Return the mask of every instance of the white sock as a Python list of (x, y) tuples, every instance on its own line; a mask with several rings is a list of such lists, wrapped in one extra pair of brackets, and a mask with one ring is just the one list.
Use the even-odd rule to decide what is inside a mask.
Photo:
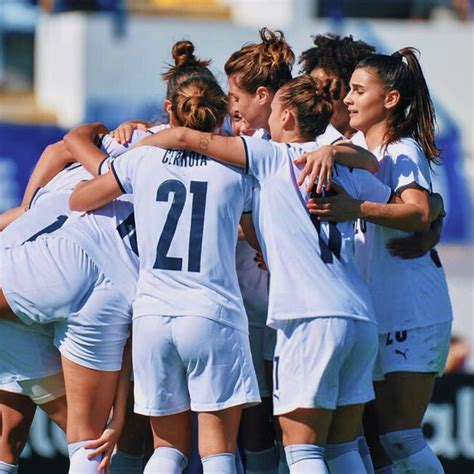
[(277, 443), (277, 448), (279, 464), (278, 467), (278, 474), (289, 474), (289, 468), (286, 459), (285, 449), (282, 443), (278, 442)]
[(361, 435), (358, 439), (358, 445), (359, 453), (365, 466), (367, 474), (374, 474), (374, 468), (371, 457), (369, 448), (365, 437)]
[(203, 467), (203, 474), (236, 474), (235, 458), (235, 454), (231, 453), (222, 453), (203, 457), (201, 459)]
[(246, 468), (246, 474), (278, 474), (278, 468), (279, 466), (277, 454), (275, 447), (271, 447), (271, 448), (261, 451), (256, 452), (245, 450), (247, 463)]
[(384, 448), (394, 465), (394, 470), (402, 472), (416, 472), (416, 474), (444, 474), (444, 469), (435, 454), (427, 444), (422, 432), (421, 428), (416, 428), (390, 432), (380, 436), (380, 440)]
[(325, 448), (325, 457), (331, 474), (343, 474), (350, 473), (365, 474), (366, 472), (365, 466), (360, 455), (359, 450), (358, 440), (356, 439), (349, 442), (326, 445)]
[(418, 474), (444, 474), (444, 470), (438, 458), (428, 445), (421, 450), (415, 453), (406, 458), (394, 463), (394, 472), (407, 473), (415, 472)]
[(88, 456), (92, 450), (83, 448), (85, 447), (83, 446), (92, 440), (87, 440), (74, 443), (69, 443), (68, 448), (70, 463), (68, 474), (91, 474), (104, 473), (104, 471), (98, 471), (98, 468), (102, 459), (101, 455), (97, 456), (90, 460), (89, 461)]
[(285, 447), (285, 452), (290, 474), (329, 474), (324, 459), (324, 448), (320, 446), (307, 444), (293, 444)]
[(117, 451), (112, 455), (111, 461), (110, 474), (143, 474), (143, 455), (131, 455), (123, 451), (117, 449)]
[(392, 474), (395, 472), (392, 465), (388, 465), (376, 470), (375, 469), (375, 474)]
[(187, 464), (187, 457), (180, 451), (174, 448), (166, 447), (160, 447), (155, 449), (152, 455), (147, 463), (143, 474), (181, 474)]
[(0, 474), (16, 474), (18, 471), (18, 465), (14, 465), (6, 463), (2, 461), (0, 461)]

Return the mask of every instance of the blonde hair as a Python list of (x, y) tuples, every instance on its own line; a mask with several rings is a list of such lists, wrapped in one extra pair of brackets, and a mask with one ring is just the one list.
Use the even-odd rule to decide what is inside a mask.
[(259, 31), (261, 43), (250, 43), (245, 45), (239, 50), (233, 53), (227, 61), (225, 65), (225, 71), (228, 76), (236, 75), (236, 81), (241, 88), (250, 93), (254, 93), (258, 87), (265, 86), (275, 92), (284, 84), (292, 79), (291, 70), (294, 64), (295, 56), (291, 48), (285, 40), (283, 32), (277, 30), (274, 32), (265, 27)]
[(211, 132), (221, 125), (227, 113), (228, 104), (226, 95), (216, 81), (206, 76), (193, 76), (180, 84), (171, 98), (171, 109), (176, 119), (179, 124), (200, 131)]

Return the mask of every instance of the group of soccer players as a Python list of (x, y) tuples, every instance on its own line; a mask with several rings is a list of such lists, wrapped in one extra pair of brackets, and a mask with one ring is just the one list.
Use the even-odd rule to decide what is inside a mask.
[[(13, 473), (37, 403), (67, 432), (71, 474), (89, 474), (110, 468), (112, 473), (182, 473), (186, 468), (193, 445), (193, 413), (197, 414), (199, 452), (204, 473), (441, 473), (442, 467), (422, 436), (421, 423), (437, 375), (442, 373), (449, 345), (452, 314), (443, 268), (435, 249), (444, 213), (442, 199), (431, 191), (430, 167), (439, 159), (434, 137), (435, 117), (427, 86), (414, 50), (406, 47), (390, 56), (377, 54), (372, 46), (347, 36), (315, 35), (314, 46), (300, 55), (301, 76), (291, 78), (295, 57), (283, 34), (262, 28), (259, 43), (248, 43), (230, 56), (225, 66), (229, 94), (225, 94), (205, 61), (195, 57), (192, 42), (182, 40), (173, 46), (174, 66), (165, 74), (167, 126), (132, 120), (110, 134), (102, 124), (82, 124), (43, 152), (31, 177), (21, 206), (0, 216), (0, 392), (1, 421), (0, 473)], [(145, 467), (140, 444), (149, 418), (154, 447)], [(132, 365), (135, 414), (126, 412)], [(239, 432), (243, 462), (236, 446)], [(419, 245), (412, 248), (414, 231)], [(132, 431), (141, 441), (130, 441)]]

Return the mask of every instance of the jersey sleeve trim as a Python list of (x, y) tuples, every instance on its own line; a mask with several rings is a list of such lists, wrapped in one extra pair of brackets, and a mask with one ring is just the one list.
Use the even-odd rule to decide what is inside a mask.
[(113, 174), (122, 193), (127, 194), (127, 192), (124, 188), (121, 182), (115, 169), (115, 167), (113, 161), (110, 163), (110, 167)]
[(98, 136), (98, 134), (94, 139), (94, 144), (97, 148), (101, 149), (103, 141), (105, 135)]
[(426, 187), (421, 185), (415, 180), (414, 180), (409, 183), (404, 184), (401, 186), (395, 189), (395, 192), (399, 195), (408, 187), (414, 184), (419, 188), (431, 194), (432, 192), (431, 190), (426, 188)]
[(30, 201), (28, 205), (28, 210), (31, 209), (32, 206), (39, 192), (42, 188), (40, 187), (38, 187), (33, 194)]
[(100, 163), (98, 169), (98, 175), (100, 175), (104, 174), (102, 168), (105, 163), (110, 157), (107, 155)]
[(244, 138), (242, 137), (240, 137), (242, 141), (244, 146), (245, 156), (245, 173), (248, 174), (249, 172), (249, 156), (247, 144)]
[(249, 211), (243, 211), (242, 214), (251, 214), (252, 212), (252, 210), (247, 210)]
[(390, 202), (396, 193), (392, 190), (391, 191), (388, 198), (386, 202), (386, 204), (390, 203)]

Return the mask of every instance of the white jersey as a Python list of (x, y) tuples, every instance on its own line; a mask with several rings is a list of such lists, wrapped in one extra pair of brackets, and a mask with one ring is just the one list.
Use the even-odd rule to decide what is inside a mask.
[(128, 299), (132, 301), (136, 291), (136, 283), (138, 279), (138, 272), (139, 262), (133, 205), (128, 197), (124, 196), (93, 212), (79, 215), (76, 219), (70, 221), (55, 233), (55, 237), (64, 237), (77, 243), (96, 264), (99, 268)]
[[(37, 190), (30, 203), (30, 207), (36, 205), (47, 193), (67, 191), (71, 192), (78, 182), (90, 179), (94, 177), (79, 163), (71, 163), (53, 178), (43, 187)], [(117, 141), (107, 134), (102, 137), (100, 146), (101, 150), (105, 152), (108, 156), (99, 164), (98, 171), (98, 175), (108, 171), (108, 162), (112, 159), (127, 151), (135, 143), (148, 134), (153, 134), (164, 126), (159, 126), (146, 131), (134, 131), (130, 144), (120, 145)]]
[[(258, 327), (265, 327), (267, 317), (268, 301), (269, 277), (268, 271), (259, 268), (255, 259), (256, 251), (245, 241), (238, 241), (236, 249), (236, 266), (239, 283), (245, 308), (249, 322), (249, 326)], [(269, 140), (270, 136), (265, 129), (261, 128), (256, 130), (253, 137)], [(253, 192), (258, 194), (259, 188), (259, 184), (257, 180), (253, 181)]]
[[(296, 181), (299, 170), (292, 162), (303, 153), (317, 149), (316, 143), (296, 144), (275, 143), (253, 138), (242, 137), (246, 148), (248, 172), (259, 180), (260, 190), (254, 208), (256, 229), (271, 276), (270, 281), (268, 324), (275, 327), (283, 320), (332, 316), (349, 317), (366, 321), (375, 321), (368, 291), (357, 272), (353, 255), (353, 222), (325, 223), (311, 217), (306, 208), (307, 196), (305, 185), (299, 188)], [(369, 195), (375, 201), (386, 202), (391, 194), (391, 190), (368, 172), (336, 165), (334, 172), (334, 182), (343, 187), (352, 196), (358, 199), (366, 199)]]
[(145, 137), (152, 135), (164, 129), (169, 128), (169, 124), (162, 124), (150, 128), (146, 130), (134, 130), (131, 138), (130, 142), (125, 144), (120, 144), (113, 138), (109, 134), (105, 134), (102, 138), (101, 143), (101, 150), (105, 152), (109, 157), (114, 158), (121, 155), (130, 150), (133, 145)]
[[(344, 141), (348, 141), (349, 139), (342, 134), (330, 123), (327, 127), (324, 133), (316, 137), (316, 141), (319, 146), (336, 144), (337, 142)], [(366, 149), (367, 145), (363, 133), (359, 131), (357, 131), (350, 140), (352, 143)]]
[(248, 332), (247, 324), (235, 268), (235, 250), (237, 238), (237, 229), (242, 213), (251, 209), (251, 180), (243, 173), (231, 167), (222, 165), (203, 155), (189, 151), (165, 150), (154, 147), (141, 147), (126, 154), (112, 162), (112, 169), (124, 193), (133, 193), (140, 260), (140, 272), (136, 299), (134, 303), (134, 317), (147, 315), (188, 316), (203, 316)]
[(58, 192), (45, 194), (39, 202), (10, 224), (1, 233), (1, 240), (3, 248), (8, 248), (22, 244), (27, 241), (33, 241), (41, 235), (53, 233), (63, 226), (71, 214), (69, 206), (69, 200), (70, 192)]
[[(386, 248), (386, 243), (393, 238), (407, 237), (412, 233), (359, 221), (356, 240), (356, 256), (363, 276), (369, 287), (373, 300), (379, 326), (379, 332), (384, 333), (428, 326), (452, 320), (452, 312), (445, 275), (435, 248), (417, 259), (403, 259), (391, 256)], [(379, 161), (379, 171), (375, 174), (379, 179), (395, 191), (400, 191), (405, 187), (414, 183), (430, 192), (431, 182), (428, 161), (417, 143), (408, 137), (397, 142), (389, 145), (385, 151), (380, 147), (373, 152)]]

